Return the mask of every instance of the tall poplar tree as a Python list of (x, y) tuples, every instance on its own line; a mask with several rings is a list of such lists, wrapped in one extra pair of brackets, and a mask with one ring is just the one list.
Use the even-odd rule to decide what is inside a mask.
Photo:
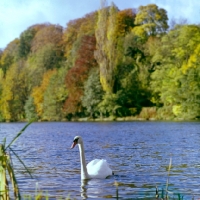
[(101, 3), (101, 7), (99, 11), (98, 12), (98, 16), (97, 27), (95, 31), (96, 41), (96, 46), (97, 50), (95, 52), (95, 57), (99, 65), (100, 69), (100, 80), (104, 90), (107, 91), (112, 90), (109, 88), (107, 89), (108, 86), (106, 78), (108, 61), (106, 60), (108, 60), (105, 49), (106, 49), (106, 46), (105, 46), (107, 39), (107, 33), (106, 35), (107, 29), (108, 10), (106, 7), (106, 0), (102, 0)]

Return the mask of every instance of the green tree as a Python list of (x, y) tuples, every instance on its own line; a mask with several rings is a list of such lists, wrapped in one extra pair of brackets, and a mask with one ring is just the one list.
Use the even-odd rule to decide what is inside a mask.
[(56, 48), (55, 44), (49, 43), (47, 44), (36, 52), (34, 56), (35, 57), (34, 62), (37, 67), (43, 69), (44, 73), (47, 70), (55, 68), (59, 68), (60, 62), (62, 59), (62, 58), (56, 55)]
[(31, 50), (31, 44), (36, 32), (34, 28), (32, 27), (29, 28), (25, 31), (22, 33), (21, 34), (19, 40), (18, 55), (19, 58), (27, 58), (27, 57)]
[(6, 73), (10, 66), (15, 62), (16, 62), (17, 58), (18, 51), (19, 41), (20, 40), (16, 39), (14, 40), (8, 44), (4, 51), (3, 52), (1, 56), (1, 67), (4, 73), (5, 76), (6, 74)]
[(104, 94), (101, 83), (100, 84), (99, 69), (97, 68), (95, 68), (91, 70), (88, 78), (84, 85), (84, 94), (82, 98), (82, 103), (85, 108), (86, 108), (88, 113), (89, 113), (90, 117), (96, 117), (99, 115), (98, 106), (97, 108), (98, 104), (102, 101), (103, 94)]
[(198, 45), (200, 41), (200, 30), (198, 26), (192, 25), (186, 25), (182, 26), (177, 26), (166, 35), (162, 39), (160, 47), (158, 47), (156, 52), (152, 60), (154, 63), (158, 63), (155, 71), (152, 75), (152, 80), (151, 85), (153, 89), (154, 93), (153, 102), (160, 104), (168, 115), (175, 116), (183, 118), (192, 119), (199, 117), (199, 86), (198, 82), (199, 74), (199, 66), (198, 61), (199, 49)]
[(28, 96), (30, 97), (27, 99), (24, 107), (26, 118), (28, 121), (35, 120), (39, 119), (38, 118), (38, 117), (36, 113), (36, 108), (34, 102), (34, 100), (32, 96)]
[(168, 20), (167, 11), (161, 8), (158, 8), (158, 6), (154, 4), (150, 4), (146, 6), (140, 6), (138, 10), (138, 12), (135, 19), (135, 23), (137, 26), (133, 28), (134, 33), (140, 36), (145, 37), (149, 36), (150, 35), (155, 35), (165, 33), (169, 27), (167, 22)]
[[(131, 94), (130, 98), (132, 99), (132, 106), (135, 107), (141, 108), (143, 106), (150, 106), (150, 92), (149, 88), (150, 76), (152, 68), (151, 64), (149, 60), (150, 55), (148, 51), (146, 49), (146, 44), (142, 38), (137, 35), (133, 33), (129, 33), (125, 38), (124, 42), (125, 60), (123, 64), (124, 68), (123, 72), (119, 70), (120, 75), (120, 79), (121, 85), (124, 91), (128, 92), (127, 97)], [(132, 96), (133, 94), (135, 98)]]

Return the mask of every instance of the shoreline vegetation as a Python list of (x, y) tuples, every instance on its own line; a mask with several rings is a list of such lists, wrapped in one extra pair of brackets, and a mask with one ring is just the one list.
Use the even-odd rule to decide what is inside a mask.
[[(173, 116), (168, 117), (164, 118), (158, 115), (157, 112), (157, 108), (155, 107), (144, 107), (146, 108), (142, 108), (142, 110), (140, 114), (138, 115), (132, 116), (116, 117), (118, 116), (100, 117), (96, 118), (86, 117), (73, 117), (69, 119), (65, 118), (58, 120), (37, 120), (33, 119), (30, 121), (35, 122), (110, 122), (114, 121), (118, 122), (127, 121), (172, 121), (176, 122), (187, 121), (193, 121), (200, 122), (200, 120), (199, 118), (193, 119), (184, 118)], [(27, 120), (15, 121), (11, 121), (7, 120), (5, 121), (0, 121), (0, 123), (3, 122), (8, 122), (6, 123), (13, 122), (27, 122)]]

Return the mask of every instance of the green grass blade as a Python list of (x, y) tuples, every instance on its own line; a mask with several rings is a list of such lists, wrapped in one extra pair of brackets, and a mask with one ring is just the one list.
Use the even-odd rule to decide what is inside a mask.
[(27, 123), (21, 130), (13, 139), (10, 143), (5, 149), (6, 151), (18, 138), (25, 130), (32, 122), (32, 121), (28, 123)]
[(6, 142), (6, 136), (3, 140), (3, 145), (5, 148)]
[(29, 170), (25, 165), (24, 163), (15, 152), (11, 147), (9, 148), (11, 151), (17, 158), (24, 167), (30, 176), (32, 178), (34, 177), (32, 176), (30, 171)]
[(16, 178), (14, 172), (14, 171), (10, 163), (11, 162), (7, 162), (6, 169), (7, 167), (7, 171), (10, 177), (10, 180), (13, 186), (14, 194), (16, 199), (20, 199), (20, 194)]

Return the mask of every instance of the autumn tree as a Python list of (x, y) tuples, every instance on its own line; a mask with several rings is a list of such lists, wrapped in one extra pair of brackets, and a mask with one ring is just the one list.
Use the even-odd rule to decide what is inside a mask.
[(68, 92), (68, 97), (65, 103), (65, 107), (67, 114), (72, 114), (74, 115), (82, 112), (83, 106), (82, 108), (81, 97), (83, 96), (84, 88), (84, 82), (87, 80), (90, 69), (97, 66), (97, 64), (94, 58), (94, 51), (96, 43), (95, 37), (93, 36), (83, 36), (81, 40), (81, 43), (80, 47), (78, 51), (77, 58), (75, 62), (75, 64), (68, 72), (66, 76), (66, 86), (69, 93)]
[(97, 44), (95, 53), (95, 57), (97, 61), (100, 68), (100, 80), (103, 88), (105, 92), (111, 93), (116, 92), (114, 88), (115, 83), (115, 79), (118, 69), (119, 62), (123, 59), (123, 39), (125, 35), (129, 33), (134, 26), (135, 13), (133, 9), (128, 9), (121, 11), (112, 3), (110, 7), (107, 7), (105, 0), (102, 3), (101, 7), (98, 12), (98, 19), (96, 28), (95, 33)]
[(18, 51), (19, 41), (20, 40), (16, 39), (14, 40), (8, 44), (6, 48), (4, 50), (1, 57), (1, 67), (4, 73), (5, 76), (6, 72), (12, 64), (16, 61), (17, 61)]
[[(67, 24), (67, 28), (64, 30), (63, 37), (65, 53), (65, 58), (69, 61), (67, 62), (71, 62), (71, 60), (69, 60), (73, 57), (74, 49), (74, 45), (76, 41), (80, 38), (85, 35), (94, 35), (94, 33), (97, 17), (97, 12), (93, 12), (84, 16), (84, 17), (69, 21)], [(74, 61), (72, 64), (73, 67), (74, 63)]]
[[(108, 46), (108, 42), (110, 46), (110, 48), (114, 47), (114, 45), (112, 42), (117, 38), (112, 35), (116, 33), (116, 13), (117, 11), (113, 4), (110, 8), (111, 14), (112, 14), (109, 23), (111, 27), (109, 29), (109, 34), (107, 34), (108, 26), (107, 26), (109, 15), (109, 9), (105, 6), (106, 2), (107, 1), (102, 1), (101, 9), (99, 9), (98, 14), (98, 18), (96, 30), (95, 29), (95, 34), (97, 42), (97, 47), (96, 45), (97, 50), (95, 52), (95, 57), (99, 65), (100, 69), (100, 80), (104, 90), (105, 91), (109, 93), (112, 93), (114, 81), (113, 78), (113, 68), (114, 66), (109, 63), (114, 61), (109, 60), (113, 55), (115, 52), (115, 48), (113, 49), (114, 51), (113, 53), (109, 51)], [(109, 37), (111, 41), (108, 41), (108, 37)]]
[(67, 97), (68, 93), (65, 83), (65, 79), (67, 71), (67, 68), (63, 67), (61, 68), (59, 68), (51, 77), (49, 81), (49, 83), (44, 93), (43, 101), (43, 105), (44, 111), (42, 115), (42, 119), (44, 120), (53, 121), (58, 121), (64, 119), (65, 115), (64, 108), (63, 110), (64, 103)]
[(56, 73), (56, 69), (52, 70), (48, 70), (48, 71), (44, 73), (43, 79), (41, 85), (39, 86), (34, 87), (31, 95), (34, 99), (34, 102), (36, 109), (37, 114), (40, 119), (41, 119), (42, 115), (44, 112), (44, 105), (43, 107), (44, 101), (44, 94), (49, 84), (50, 78), (51, 80), (52, 75)]
[(140, 6), (138, 10), (138, 12), (135, 19), (135, 23), (137, 26), (133, 28), (134, 33), (144, 38), (151, 35), (155, 35), (165, 33), (169, 27), (167, 22), (168, 20), (167, 11), (161, 8), (158, 8), (158, 6), (154, 4), (150, 4), (146, 6)]
[(117, 13), (117, 30), (118, 38), (121, 37), (125, 37), (132, 29), (135, 25), (134, 23), (136, 15), (136, 11), (133, 9), (124, 9), (126, 10), (122, 10)]
[(26, 67), (24, 61), (20, 60), (12, 65), (7, 71), (6, 76), (3, 81), (4, 83), (2, 86), (2, 90), (0, 104), (1, 111), (4, 119), (9, 121), (13, 121), (22, 120), (25, 118), (24, 105), (29, 92), (28, 86), (28, 82), (26, 72)]
[(31, 51), (34, 53), (47, 44), (50, 43), (56, 44), (57, 50), (59, 55), (61, 50), (62, 52), (62, 47), (60, 50), (59, 48), (62, 44), (62, 39), (63, 29), (62, 27), (58, 25), (46, 24), (44, 28), (39, 29), (35, 36), (33, 42), (32, 40)]
[(33, 29), (35, 33), (35, 35), (31, 42), (31, 49), (29, 54), (26, 60), (28, 68), (28, 75), (31, 89), (32, 88), (40, 85), (43, 78), (43, 75), (46, 71), (57, 68), (60, 68), (64, 60), (63, 55), (62, 31), (62, 27), (58, 26), (59, 25), (44, 24), (41, 24), (33, 26), (29, 29)]

